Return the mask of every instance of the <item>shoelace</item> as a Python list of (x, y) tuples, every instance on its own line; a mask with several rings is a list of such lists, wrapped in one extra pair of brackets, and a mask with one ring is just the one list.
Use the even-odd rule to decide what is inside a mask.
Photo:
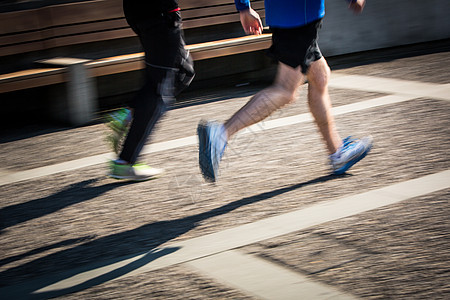
[(343, 145), (340, 147), (344, 148), (355, 141), (355, 139), (354, 139), (350, 136), (346, 137), (343, 141)]
[(347, 137), (343, 139), (343, 143), (337, 152), (331, 156), (329, 157), (333, 160), (334, 159), (339, 159), (343, 153), (349, 150), (348, 146), (356, 141), (355, 139), (354, 139), (350, 136)]

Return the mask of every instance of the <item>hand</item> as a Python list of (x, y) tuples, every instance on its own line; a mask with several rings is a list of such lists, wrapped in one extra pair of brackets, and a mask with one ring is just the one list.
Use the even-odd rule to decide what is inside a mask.
[(348, 7), (356, 13), (360, 13), (362, 12), (365, 5), (366, 0), (358, 0), (354, 2), (351, 2)]
[(247, 10), (240, 11), (240, 18), (242, 26), (246, 34), (251, 34), (258, 35), (262, 34), (263, 27), (262, 24), (259, 14), (251, 8)]

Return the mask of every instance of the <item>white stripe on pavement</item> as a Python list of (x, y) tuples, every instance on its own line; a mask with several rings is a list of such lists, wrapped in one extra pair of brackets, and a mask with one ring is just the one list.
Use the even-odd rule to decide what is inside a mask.
[[(70, 171), (98, 164), (104, 163), (109, 159), (113, 159), (113, 154), (107, 153), (83, 158), (34, 169), (12, 173), (6, 175), (0, 176), (0, 186), (37, 178), (54, 174), (61, 172)], [(389, 95), (347, 105), (344, 105), (333, 108), (333, 114), (339, 115), (382, 106), (392, 104), (398, 103), (414, 99), (414, 96), (402, 95)], [(260, 122), (246, 129), (238, 134), (246, 134), (250, 132), (254, 132), (287, 126), (311, 121), (312, 119), (310, 112), (298, 115)], [(164, 151), (197, 144), (197, 136), (190, 136), (188, 137), (157, 143), (151, 144), (145, 147), (142, 152), (143, 155), (158, 152)]]
[[(336, 116), (359, 111), (378, 107), (386, 105), (390, 105), (415, 99), (415, 96), (405, 95), (389, 95), (380, 97), (351, 104), (339, 106), (332, 108), (332, 112), (334, 116)], [(272, 129), (301, 123), (308, 122), (313, 120), (312, 115), (308, 113), (301, 114), (267, 121), (263, 121), (257, 124), (251, 126), (247, 129), (244, 129), (241, 134), (246, 134), (246, 133)]]
[(0, 177), (0, 186), (22, 181), (27, 180), (33, 179), (54, 174), (61, 172), (74, 170), (82, 168), (91, 166), (97, 164), (106, 162), (114, 156), (108, 153), (83, 158), (65, 162), (38, 168), (22, 171), (11, 173), (4, 176)]
[(322, 300), (329, 299), (344, 300), (357, 299), (351, 295), (346, 294), (330, 286), (314, 281), (303, 275), (285, 268), (253, 255), (243, 253), (237, 250), (231, 250), (186, 263), (202, 273), (220, 281), (229, 286), (261, 299), (271, 299), (288, 300), (309, 299)]
[(132, 276), (213, 255), (301, 230), (314, 226), (359, 214), (403, 201), (411, 198), (426, 195), (438, 191), (450, 188), (450, 170), (440, 172), (370, 191), (330, 201), (320, 203), (294, 211), (207, 235), (176, 243), (168, 243), (159, 248), (160, 252), (174, 251), (165, 255), (159, 255), (154, 249), (147, 253), (115, 259), (110, 263), (104, 262), (101, 267), (95, 267), (72, 270), (66, 275), (61, 275), (54, 279), (49, 277), (20, 285), (0, 289), (0, 294), (15, 296), (20, 295), (25, 291), (32, 289), (34, 294), (67, 290), (71, 289), (86, 282), (92, 281), (106, 274), (113, 274), (117, 270), (123, 270), (137, 262), (144, 260), (148, 262), (125, 272), (108, 280), (112, 280)]
[(330, 87), (337, 88), (375, 92), (393, 94), (401, 94), (410, 95), (416, 97), (422, 97), (450, 101), (450, 84), (438, 84), (423, 82), (401, 80), (399, 79), (376, 77), (372, 76), (354, 75), (343, 74), (339, 72), (333, 72), (329, 84)]

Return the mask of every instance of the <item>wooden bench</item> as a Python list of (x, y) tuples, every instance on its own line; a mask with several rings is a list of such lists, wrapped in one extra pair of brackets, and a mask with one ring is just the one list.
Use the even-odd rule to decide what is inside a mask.
[(41, 8), (5, 13), (0, 14), (0, 56), (44, 50), (58, 47), (104, 40), (121, 38), (133, 36), (134, 34), (127, 24), (123, 14), (121, 0), (97, 0), (93, 1), (76, 2), (67, 4), (46, 6)]
[[(44, 51), (58, 47), (131, 37), (135, 36), (127, 24), (122, 11), (122, 0), (96, 0), (44, 7), (38, 9), (7, 13), (0, 15), (0, 56), (35, 51)], [(95, 111), (96, 95), (93, 79), (102, 76), (138, 70), (144, 68), (143, 53), (133, 53), (91, 60), (84, 60), (69, 58), (50, 58), (40, 61), (40, 67), (0, 75), (0, 93), (3, 93), (61, 83), (67, 83), (68, 99), (67, 116), (72, 124), (79, 125), (90, 121)], [(184, 29), (202, 28), (215, 25), (240, 22), (232, 0), (180, 0)], [(194, 59), (199, 60), (255, 51), (268, 48), (271, 41), (271, 34), (265, 34), (258, 36), (240, 36), (228, 39), (221, 39), (195, 44), (187, 45)], [(254, 0), (251, 6), (264, 17), (264, 0)], [(78, 99), (82, 97), (90, 99)]]

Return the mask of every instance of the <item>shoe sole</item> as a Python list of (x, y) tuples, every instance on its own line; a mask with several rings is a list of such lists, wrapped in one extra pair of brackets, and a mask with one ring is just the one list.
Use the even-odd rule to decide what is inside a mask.
[(359, 156), (354, 158), (344, 165), (344, 166), (337, 170), (333, 171), (333, 174), (336, 175), (341, 175), (345, 173), (347, 171), (354, 165), (364, 158), (370, 151), (372, 147), (372, 145), (371, 145)]
[(151, 180), (159, 178), (162, 174), (156, 175), (150, 177), (142, 178), (137, 178), (126, 176), (122, 176), (110, 174), (107, 175), (107, 176), (113, 179), (120, 180), (124, 180), (136, 182), (139, 182)]
[(211, 182), (215, 182), (216, 180), (215, 176), (211, 157), (207, 154), (211, 152), (203, 147), (210, 144), (210, 142), (206, 124), (200, 123), (197, 128), (197, 133), (199, 140), (199, 165), (202, 175), (204, 179)]

